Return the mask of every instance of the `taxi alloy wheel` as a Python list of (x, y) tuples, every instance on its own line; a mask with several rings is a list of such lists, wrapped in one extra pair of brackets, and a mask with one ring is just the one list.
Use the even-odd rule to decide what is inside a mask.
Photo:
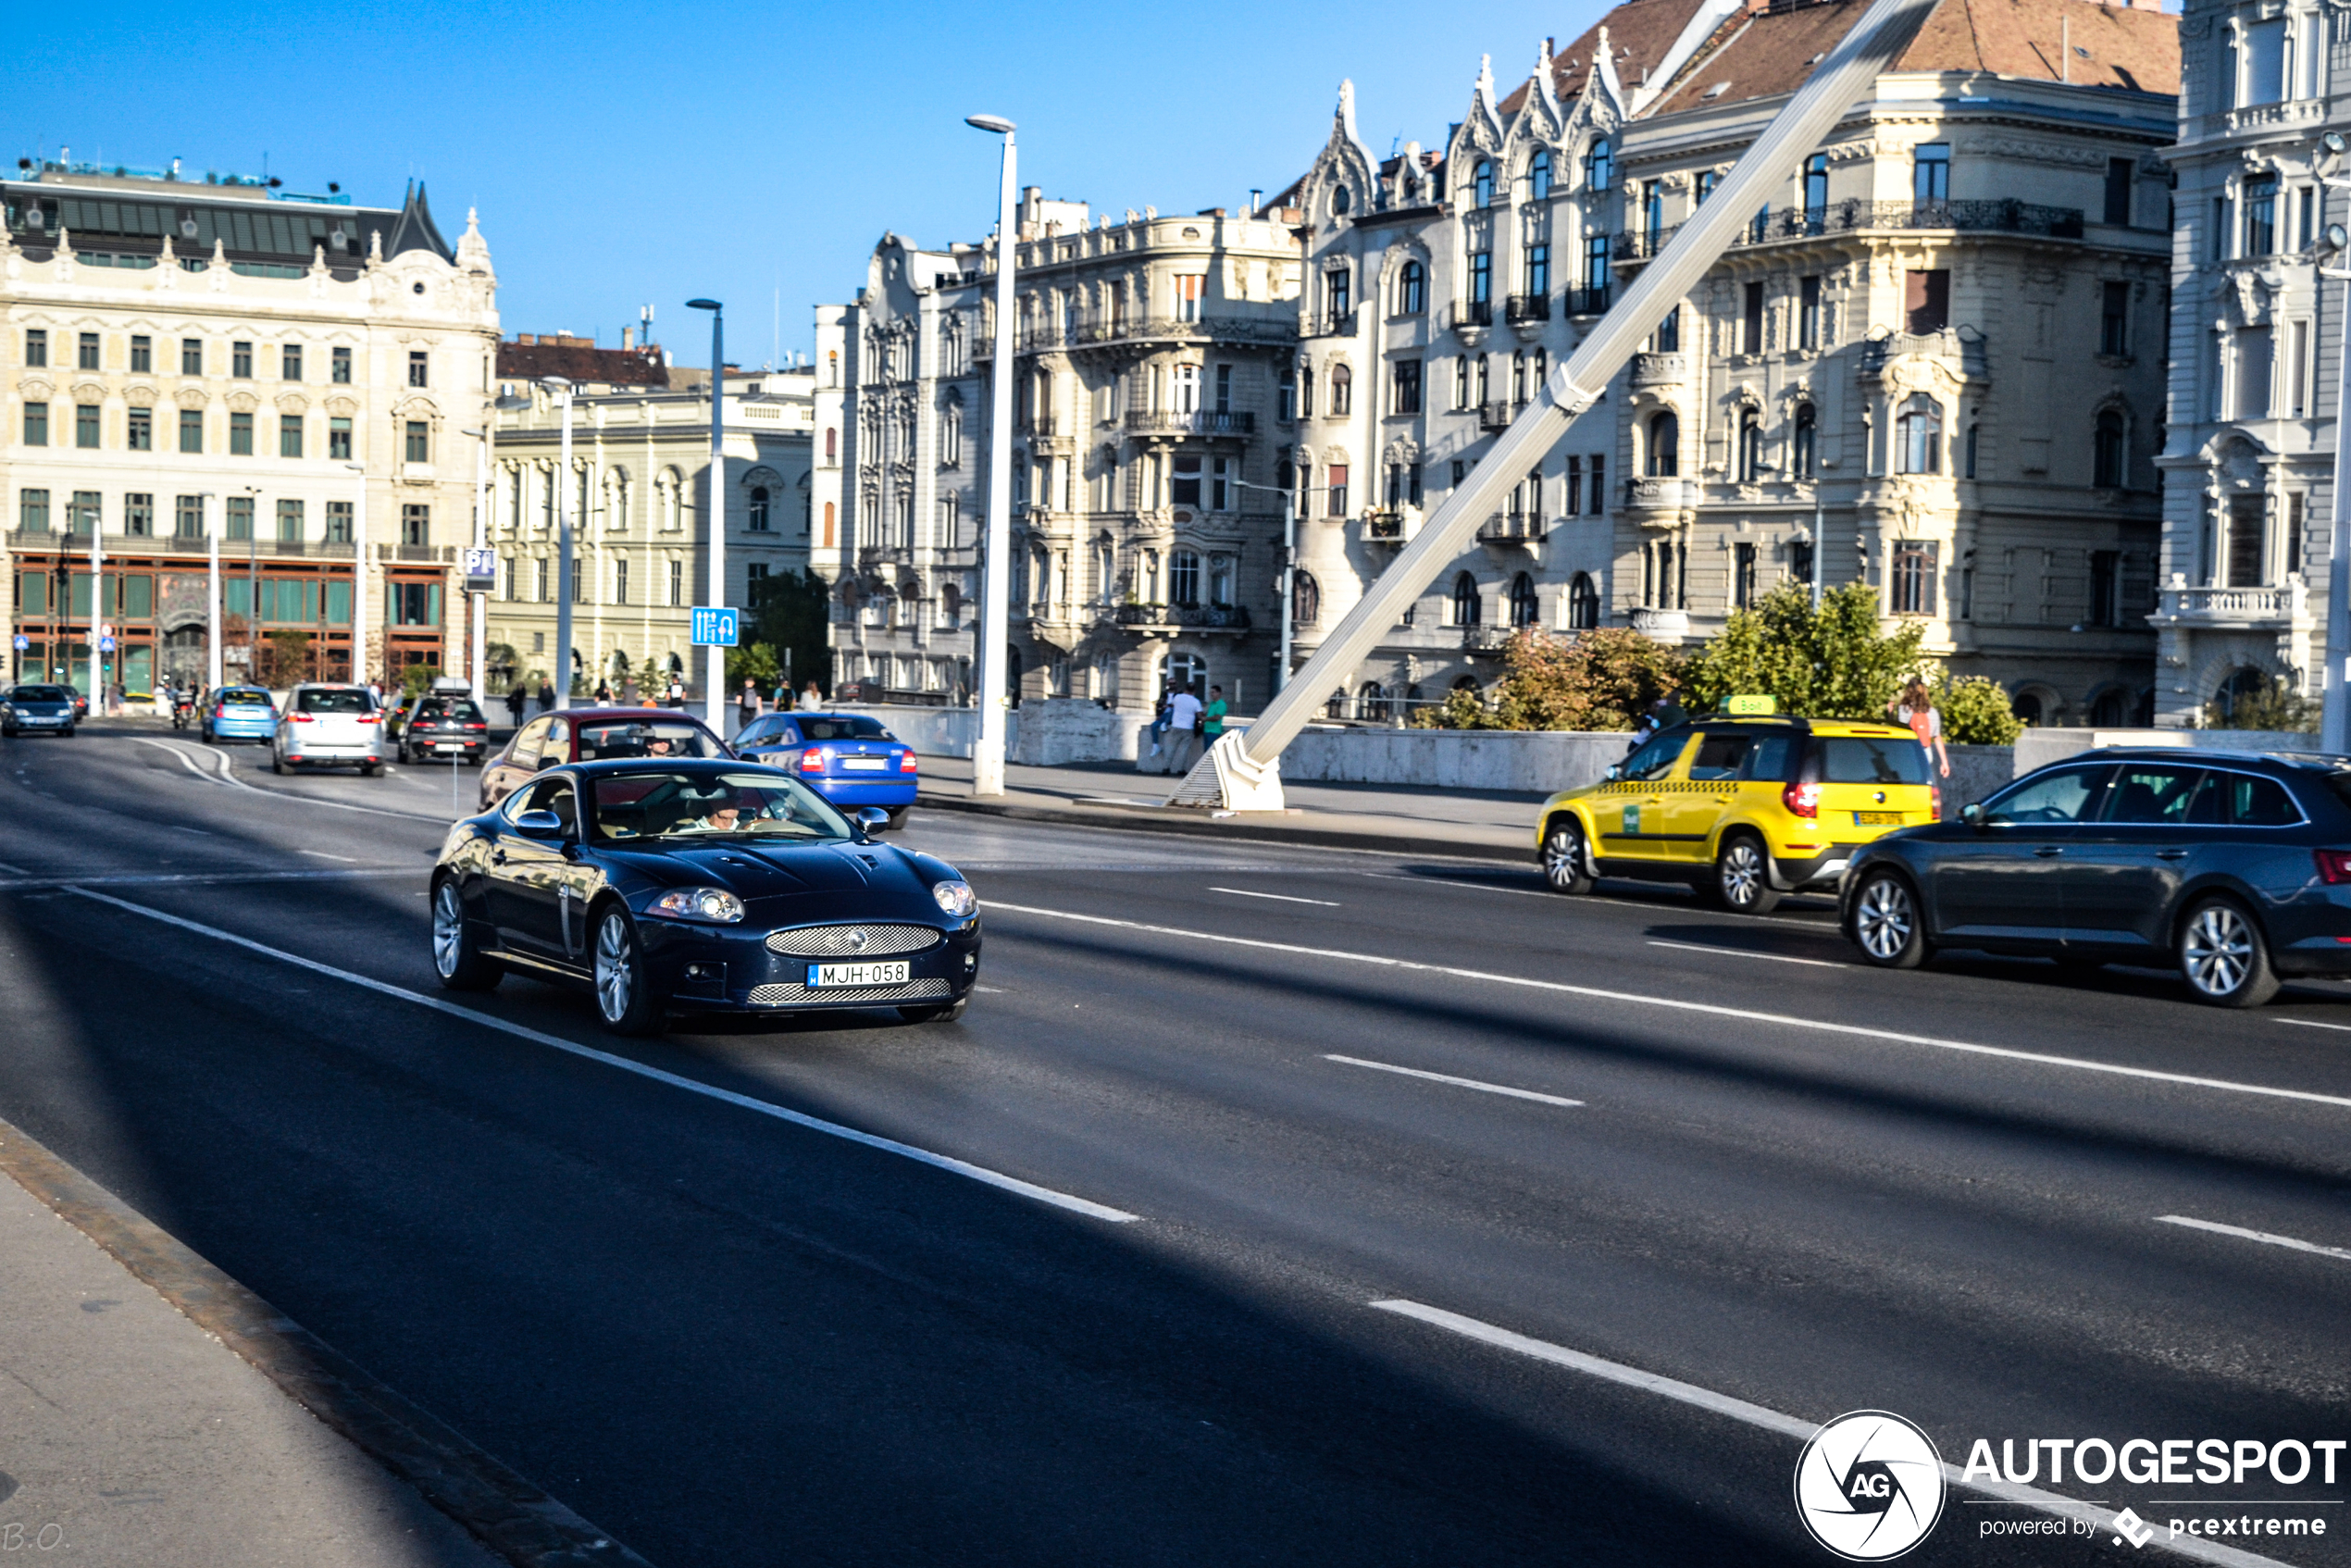
[(593, 980), (600, 1017), (606, 1029), (620, 1035), (640, 1035), (651, 1033), (659, 1020), (659, 1008), (651, 996), (634, 932), (625, 913), (617, 907), (607, 908), (597, 925), (593, 958)]
[(1769, 913), (1780, 902), (1780, 892), (1771, 886), (1769, 862), (1762, 844), (1749, 834), (1740, 833), (1726, 839), (1717, 857), (1714, 890), (1720, 905), (1735, 913), (1760, 915)]
[(2231, 900), (2215, 898), (2199, 904), (2188, 915), (2180, 939), (2181, 970), (2196, 1000), (2216, 1005), (2239, 1008), (2259, 1006), (2274, 996), (2281, 983), (2270, 966), (2261, 932), (2245, 910)]
[(1578, 823), (1570, 815), (1555, 819), (1544, 840), (1541, 864), (1546, 881), (1553, 891), (1570, 894), (1588, 893), (1597, 880), (1590, 873), (1585, 837)]
[(1847, 932), (1871, 964), (1884, 967), (1906, 969), (1917, 967), (1929, 953), (1918, 904), (1909, 882), (1897, 872), (1882, 869), (1868, 873), (1855, 895)]

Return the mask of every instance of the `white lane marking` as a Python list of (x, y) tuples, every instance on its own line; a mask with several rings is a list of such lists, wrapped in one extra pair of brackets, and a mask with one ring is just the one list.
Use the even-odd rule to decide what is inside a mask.
[(143, 737), (130, 737), (136, 742), (177, 754), (191, 770), (211, 781), (259, 794), (275, 801), (290, 802), (331, 809), (426, 822), (445, 826), (450, 819), (426, 815), (360, 805), (283, 790), (260, 788), (234, 777), (226, 753), (211, 752), (221, 771), (217, 777), (205, 774), (179, 746)]
[(2325, 1022), (2318, 1020), (2278, 1016), (2271, 1021), (2286, 1025), (2337, 1031), (2351, 1032), (2351, 1025)]
[(1031, 1183), (976, 1164), (865, 1132), (578, 1043), (274, 947), (230, 932), (78, 886), (68, 886), (68, 891), (381, 994), (631, 1074), (818, 1132), (889, 1153), (1069, 1211), (1114, 1223), (1132, 1223), (1142, 1216)]
[(1360, 872), (1355, 874), (1376, 879), (1387, 879), (1549, 899), (1560, 897), (1545, 890), (1526, 889), (1389, 873)]
[(1824, 967), (1850, 967), (1838, 963), (1709, 945), (1650, 940), (1646, 944), (1653, 947)]
[(0, 863), (0, 873), (17, 876), (30, 876), (33, 874), (24, 868), (5, 863)]
[(1923, 1047), (2055, 1067), (2245, 1094), (2351, 1108), (2351, 1097), (2225, 1080), (1812, 1019), (1711, 1003), (1639, 994), (1344, 951), (1316, 948), (992, 901), (994, 910), (1279, 952), (1339, 961), (1657, 1008)]
[(200, 836), (216, 836), (208, 831), (180, 824), (170, 824), (173, 829)]
[(0, 881), (0, 892), (86, 886), (126, 886), (292, 881), (382, 877), (417, 877), (418, 866), (372, 866), (343, 870), (240, 871), (176, 873), (56, 874)]
[(1583, 1106), (1585, 1101), (1438, 1073), (1337, 1054), (1325, 1053), (1324, 1060), (1455, 1086), (1479, 1091), (1572, 1108)]
[(1229, 895), (1328, 907), (1342, 907), (1338, 902), (1287, 895), (1283, 895), (1212, 886), (1207, 890)]
[(2278, 1234), (2263, 1232), (2183, 1215), (2167, 1214), (2155, 1216), (2157, 1222), (2225, 1235), (2259, 1243), (2345, 1260), (2351, 1260), (2351, 1248), (2332, 1247)]
[[(1566, 907), (1572, 902), (1567, 897), (1545, 889), (1529, 889), (1392, 873), (1354, 872), (1347, 874), (1379, 879), (1388, 879), (1538, 898), (1554, 901)], [(1749, 915), (1737, 917), (1737, 924), (1767, 923), (1783, 924), (1816, 930), (1835, 930), (1835, 926), (1824, 921), (1804, 920), (1783, 916)], [(1585, 906), (1600, 908), (1618, 907), (1637, 909), (1655, 906), (1637, 903), (1612, 904), (1605, 901), (1586, 900)], [(1701, 912), (1699, 906), (1693, 905), (1692, 913)]]
[(355, 857), (343, 856), (312, 850), (301, 850), (296, 852), (305, 855), (347, 864), (357, 864)]
[[(1486, 1345), (1693, 1407), (1799, 1441), (1809, 1441), (1819, 1428), (1816, 1424), (1739, 1399), (1541, 1340), (1449, 1311), (1401, 1298), (1370, 1301), (1369, 1307), (1417, 1321)], [(2101, 1506), (2037, 1488), (1996, 1479), (1965, 1479), (1960, 1467), (1947, 1461), (1941, 1466), (1949, 1486), (2086, 1524), (2093, 1533), (2113, 1533), (2118, 1514)], [(2184, 1535), (2177, 1539), (2158, 1538), (2150, 1544), (2193, 1560), (2247, 1568), (2287, 1568), (2273, 1560)]]

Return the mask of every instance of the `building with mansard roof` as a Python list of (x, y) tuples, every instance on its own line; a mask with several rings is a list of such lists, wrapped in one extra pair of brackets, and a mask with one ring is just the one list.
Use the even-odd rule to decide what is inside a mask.
[[(0, 489), (5, 487), (13, 675), (55, 674), (88, 687), (92, 631), (113, 628), (105, 673), (138, 691), (166, 678), (200, 682), (206, 669), (206, 553), (217, 537), (223, 560), (229, 675), (244, 674), (255, 631), (301, 654), (277, 676), (347, 677), (355, 644), (370, 675), (416, 664), (463, 668), (468, 658), (455, 551), (470, 541), (479, 427), (499, 331), (491, 255), (471, 216), (454, 246), (442, 236), (419, 182), (397, 207), (366, 207), (339, 191), (298, 195), (271, 180), (29, 160), (0, 187)], [(95, 609), (89, 562), (93, 540), (101, 554)]]

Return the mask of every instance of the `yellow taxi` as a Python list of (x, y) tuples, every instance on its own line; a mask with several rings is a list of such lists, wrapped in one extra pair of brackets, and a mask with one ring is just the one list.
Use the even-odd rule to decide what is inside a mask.
[(1937, 821), (1941, 800), (1923, 748), (1906, 726), (1758, 716), (1696, 719), (1661, 730), (1596, 784), (1558, 793), (1544, 803), (1536, 835), (1539, 857), (1549, 886), (1565, 894), (1588, 891), (1599, 876), (1686, 882), (1720, 906), (1738, 913), (1765, 914), (1787, 892), (1834, 887), (1860, 848), (1900, 828)]

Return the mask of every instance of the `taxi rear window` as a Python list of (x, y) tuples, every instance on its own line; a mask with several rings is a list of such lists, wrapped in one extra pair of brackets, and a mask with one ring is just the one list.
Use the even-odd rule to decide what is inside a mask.
[(1926, 785), (1929, 781), (1925, 753), (1914, 737), (1820, 737), (1813, 741), (1820, 758), (1820, 780), (1824, 783), (1887, 785)]
[(249, 689), (230, 689), (219, 693), (218, 700), (221, 703), (233, 706), (253, 705), (272, 705), (273, 699), (267, 691)]

